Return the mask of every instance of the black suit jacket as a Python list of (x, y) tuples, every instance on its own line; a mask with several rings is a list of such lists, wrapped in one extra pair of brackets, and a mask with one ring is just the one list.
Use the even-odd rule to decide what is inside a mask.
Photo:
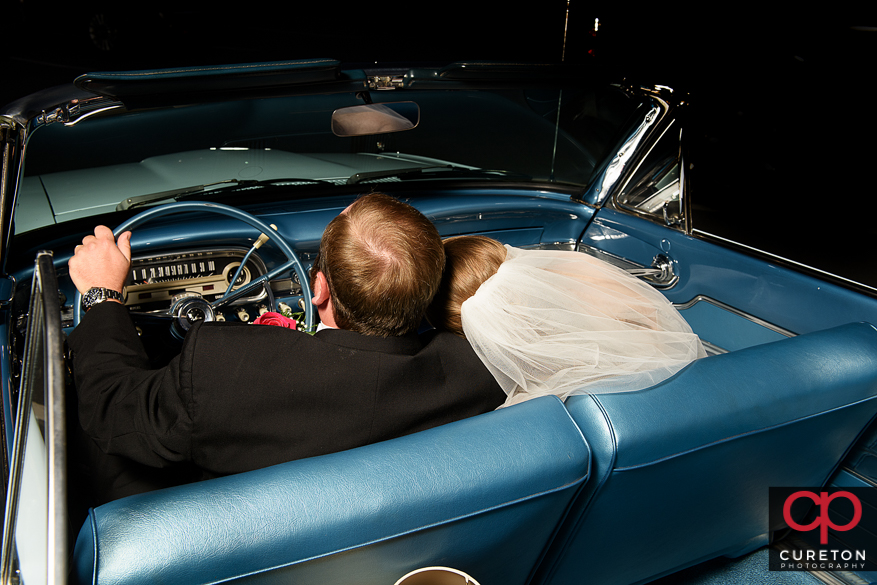
[[(465, 340), (449, 333), (438, 332), (383, 339), (342, 330), (323, 330), (312, 336), (276, 326), (211, 323), (195, 325), (187, 336), (180, 354), (165, 368), (150, 370), (147, 356), (124, 307), (111, 301), (91, 308), (67, 340), (73, 352), (80, 424), (100, 450), (156, 468), (189, 461), (206, 477), (242, 472), (292, 460), (339, 451), (386, 440), (492, 410), (502, 403), (506, 396)], [(142, 489), (136, 488), (104, 499)]]

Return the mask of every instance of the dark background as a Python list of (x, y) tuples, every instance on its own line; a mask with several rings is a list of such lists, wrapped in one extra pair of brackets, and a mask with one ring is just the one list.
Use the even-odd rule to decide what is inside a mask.
[[(218, 9), (216, 3), (180, 2), (160, 0), (146, 4), (111, 2), (62, 3), (31, 0), (0, 0), (4, 22), (2, 103), (50, 85), (68, 82), (85, 71), (138, 69), (326, 57), (349, 62), (421, 61), (427, 63), (473, 60), (529, 61), (585, 61), (593, 54), (602, 62), (626, 74), (642, 75), (664, 83), (714, 89), (746, 85), (749, 90), (770, 83), (819, 85), (858, 80), (873, 83), (877, 19), (867, 14), (840, 15), (825, 8), (804, 10), (756, 9), (735, 5), (685, 10), (677, 2), (670, 13), (655, 5), (647, 10), (606, 2), (551, 1), (511, 10), (496, 2), (446, 3), (431, 5), (372, 3), (351, 7), (315, 2), (306, 7), (292, 1), (279, 7), (259, 2), (241, 3)], [(601, 27), (593, 31), (597, 17)]]
[(350, 64), (443, 63), (464, 60), (543, 62), (596, 62), (629, 79), (666, 85), (690, 92), (697, 107), (700, 163), (693, 199), (700, 204), (693, 217), (713, 232), (877, 287), (877, 268), (869, 252), (875, 235), (871, 209), (875, 193), (874, 169), (877, 164), (875, 99), (877, 60), (877, 12), (840, 13), (832, 7), (779, 9), (737, 4), (713, 4), (692, 9), (680, 3), (642, 8), (621, 3), (548, 0), (512, 8), (501, 2), (370, 4), (350, 7), (331, 3), (287, 3), (279, 7), (258, 2), (228, 5), (160, 0), (147, 4), (112, 2), (63, 3), (28, 0), (0, 0), (5, 27), (0, 104), (45, 87), (68, 82), (86, 71), (141, 69), (308, 58), (334, 58)]

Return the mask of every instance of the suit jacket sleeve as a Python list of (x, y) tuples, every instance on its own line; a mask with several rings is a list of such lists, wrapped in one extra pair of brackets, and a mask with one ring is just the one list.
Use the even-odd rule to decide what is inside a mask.
[(184, 357), (190, 355), (189, 346), (195, 343), (194, 336), (187, 337), (183, 350), (167, 367), (152, 370), (147, 356), (125, 307), (118, 303), (106, 302), (94, 307), (85, 314), (80, 324), (69, 336), (68, 343), (73, 352), (74, 376), (78, 395), (80, 424), (103, 451), (113, 455), (122, 455), (150, 466), (159, 467), (190, 458), (192, 422), (190, 411), (192, 397), (191, 362)]

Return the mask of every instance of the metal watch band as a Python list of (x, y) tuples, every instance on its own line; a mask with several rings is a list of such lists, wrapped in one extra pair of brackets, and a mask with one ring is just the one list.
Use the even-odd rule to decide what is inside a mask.
[(112, 299), (124, 302), (124, 298), (122, 294), (117, 291), (111, 289), (99, 287), (93, 287), (86, 292), (82, 297), (82, 308), (87, 311), (94, 306), (105, 301)]

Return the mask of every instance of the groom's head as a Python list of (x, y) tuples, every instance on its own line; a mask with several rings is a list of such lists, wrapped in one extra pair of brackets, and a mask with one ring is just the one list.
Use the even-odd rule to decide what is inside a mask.
[[(383, 194), (369, 194), (358, 199), (329, 223), (322, 237), (318, 255), (311, 270), (311, 277), (318, 306), (323, 308), (321, 315), (330, 310), (336, 326), (364, 334), (385, 337), (403, 335), (417, 330), (429, 305), (439, 286), (445, 261), (443, 244), (435, 226), (414, 207)], [(325, 282), (330, 303), (328, 308), (319, 302), (323, 298), (318, 293), (321, 277)]]

